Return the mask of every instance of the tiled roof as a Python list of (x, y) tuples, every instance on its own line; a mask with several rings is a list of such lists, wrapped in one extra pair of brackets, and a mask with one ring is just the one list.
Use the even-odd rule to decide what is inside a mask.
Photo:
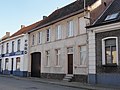
[[(76, 0), (76, 1), (66, 6), (56, 10), (45, 19), (36, 27), (40, 27), (44, 25), (54, 21), (58, 19), (62, 18), (73, 13), (84, 9), (84, 0)], [(86, 0), (86, 6), (89, 6), (96, 2), (98, 0)], [(33, 31), (34, 31), (34, 30), (33, 29)]]
[[(94, 25), (90, 26), (91, 27), (98, 26), (102, 25), (116, 22), (120, 20), (120, 0), (114, 0), (113, 2), (105, 12), (97, 21)], [(108, 20), (105, 20), (108, 15), (111, 15), (116, 13), (118, 13), (118, 16), (116, 18)]]
[(18, 36), (16, 35), (24, 34), (29, 31), (36, 27), (41, 21), (39, 21), (33, 24), (22, 28), (10, 36), (11, 37)]

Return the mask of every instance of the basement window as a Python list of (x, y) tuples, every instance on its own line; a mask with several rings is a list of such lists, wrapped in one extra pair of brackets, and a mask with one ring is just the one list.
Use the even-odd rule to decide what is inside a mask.
[(116, 19), (119, 14), (120, 13), (116, 13), (108, 15), (105, 19), (105, 21)]

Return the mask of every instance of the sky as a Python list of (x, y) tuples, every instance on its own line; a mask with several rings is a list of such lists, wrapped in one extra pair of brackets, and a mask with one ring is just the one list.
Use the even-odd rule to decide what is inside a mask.
[(19, 30), (21, 27), (21, 25), (23, 25), (27, 26), (41, 20), (44, 17), (42, 16), (47, 16), (57, 9), (58, 8), (60, 8), (71, 3), (75, 1), (76, 0), (1, 0), (0, 5), (0, 38), (4, 36), (6, 32), (10, 32), (12, 34)]

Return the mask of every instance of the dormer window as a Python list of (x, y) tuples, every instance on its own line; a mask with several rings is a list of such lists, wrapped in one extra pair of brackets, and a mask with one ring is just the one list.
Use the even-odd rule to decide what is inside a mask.
[(105, 19), (105, 21), (116, 19), (119, 14), (120, 13), (116, 13), (108, 15)]

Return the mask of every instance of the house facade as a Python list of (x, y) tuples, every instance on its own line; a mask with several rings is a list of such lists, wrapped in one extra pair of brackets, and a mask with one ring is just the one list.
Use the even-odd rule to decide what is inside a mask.
[[(71, 74), (74, 76), (72, 80), (74, 81), (87, 82), (88, 72), (88, 47), (87, 38), (88, 38), (86, 29), (85, 27), (90, 24), (90, 15), (94, 15), (89, 12), (93, 12), (94, 14), (94, 10), (96, 10), (104, 4), (102, 0), (97, 0), (87, 1), (86, 6), (87, 4), (87, 9), (84, 13), (83, 2), (82, 0), (78, 0), (73, 3), (66, 6), (55, 11), (50, 15), (43, 20), (41, 22), (37, 27), (29, 32), (29, 38), (30, 44), (29, 42), (30, 47), (29, 58), (30, 56), (29, 68), (29, 72), (30, 72), (32, 77), (52, 78), (53, 79), (62, 79), (67, 75)], [(107, 2), (106, 2), (109, 6), (110, 0)], [(102, 14), (98, 12), (100, 14), (98, 15)], [(89, 7), (89, 11), (88, 9)]]
[(116, 85), (120, 85), (120, 60), (119, 54), (120, 56), (120, 50), (119, 46), (120, 42), (120, 20), (120, 12), (119, 14), (120, 8), (120, 1), (118, 0), (114, 0), (113, 2), (100, 18), (94, 25), (88, 27), (89, 43), (89, 72), (88, 79), (89, 83), (100, 84)]
[(29, 52), (28, 54), (29, 50), (29, 46), (28, 35), (26, 32), (34, 28), (39, 22), (37, 22), (33, 24), (26, 27), (22, 25), (20, 30), (19, 30), (12, 35), (11, 36), (9, 35), (4, 36), (1, 40), (0, 43), (0, 70), (2, 74), (9, 75), (20, 76), (24, 77), (29, 76), (28, 69), (28, 64), (29, 56), (28, 58), (29, 54), (28, 56)]

